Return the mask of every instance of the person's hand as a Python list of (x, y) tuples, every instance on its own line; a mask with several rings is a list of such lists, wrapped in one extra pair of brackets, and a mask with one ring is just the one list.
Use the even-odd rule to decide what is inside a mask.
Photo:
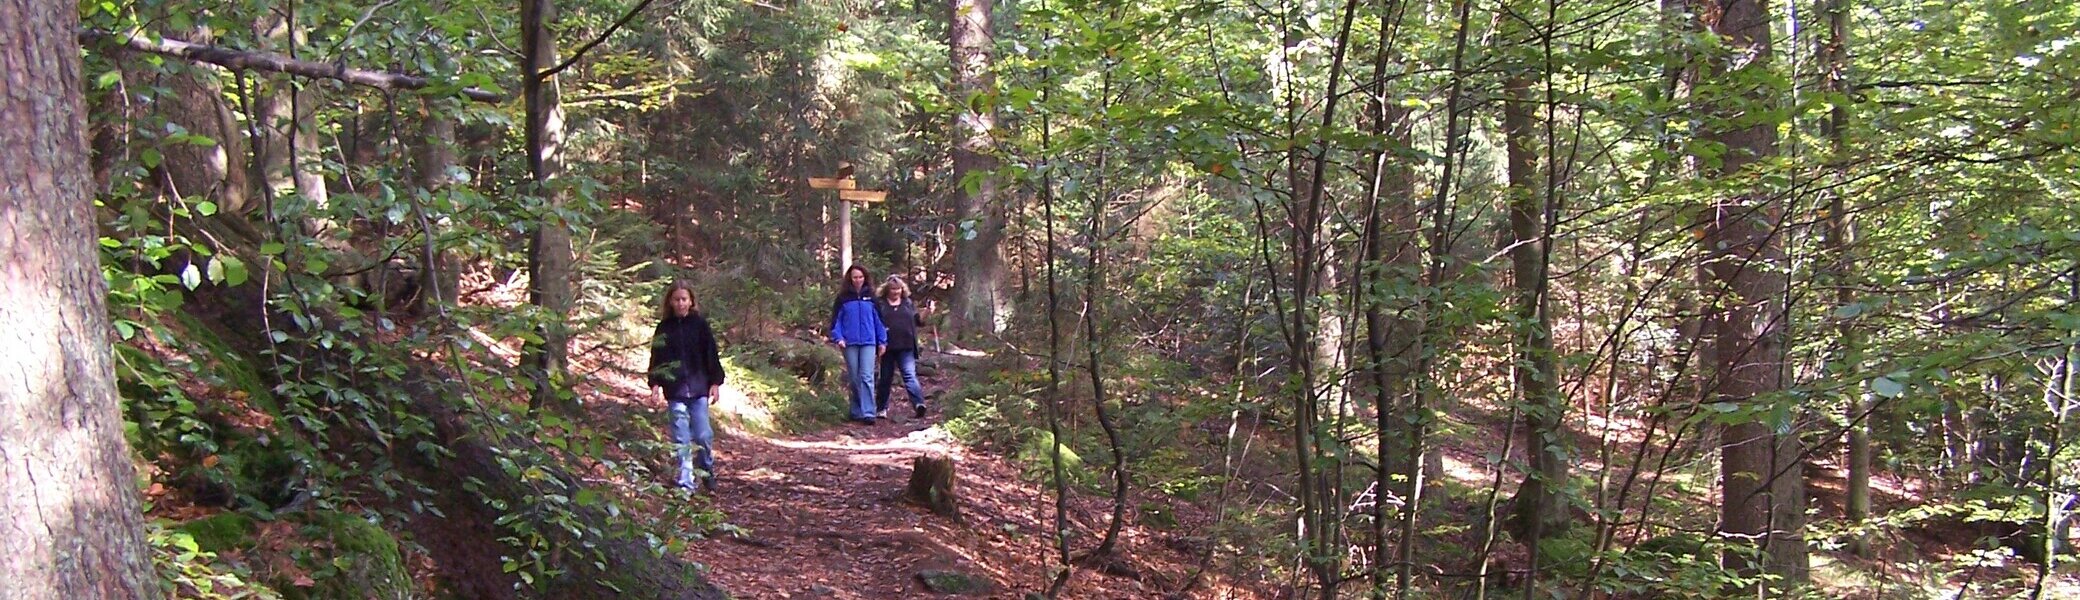
[(886, 351), (886, 345), (878, 345), (876, 355), (877, 359), (885, 355)]
[(718, 384), (709, 386), (708, 393), (708, 399), (710, 403), (712, 403), (718, 400), (721, 386)]
[(659, 403), (663, 403), (666, 401), (663, 387), (659, 386), (651, 386), (651, 394), (654, 400)]

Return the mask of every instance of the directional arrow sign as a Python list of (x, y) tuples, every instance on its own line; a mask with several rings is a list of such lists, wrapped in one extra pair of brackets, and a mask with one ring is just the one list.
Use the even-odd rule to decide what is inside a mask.
[(851, 202), (881, 202), (885, 200), (888, 193), (887, 191), (853, 190), (841, 190), (838, 195), (840, 200)]

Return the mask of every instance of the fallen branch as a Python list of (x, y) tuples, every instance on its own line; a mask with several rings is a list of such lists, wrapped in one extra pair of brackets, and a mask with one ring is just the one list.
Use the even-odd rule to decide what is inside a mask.
[[(349, 68), (345, 66), (290, 58), (274, 54), (193, 43), (169, 38), (153, 38), (134, 33), (115, 33), (91, 29), (80, 29), (78, 36), (82, 43), (105, 40), (116, 45), (133, 50), (221, 66), (229, 69), (274, 72), (313, 78), (331, 79), (386, 90), (414, 90), (427, 88), (434, 84), (426, 78), (414, 75)], [(499, 103), (506, 99), (501, 94), (473, 87), (460, 89), (461, 96), (480, 102)]]

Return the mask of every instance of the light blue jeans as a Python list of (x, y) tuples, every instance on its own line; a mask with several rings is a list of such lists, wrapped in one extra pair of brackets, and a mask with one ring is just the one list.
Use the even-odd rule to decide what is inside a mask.
[(693, 488), (697, 480), (713, 476), (713, 454), (712, 450), (713, 432), (709, 412), (709, 399), (704, 396), (691, 399), (673, 399), (669, 401), (670, 431), (672, 439), (677, 445), (678, 474), (676, 485), (683, 488)]
[(871, 344), (863, 345), (847, 345), (843, 352), (847, 367), (848, 384), (850, 388), (850, 417), (855, 420), (865, 420), (874, 418), (876, 413), (874, 397), (874, 386), (878, 346)]

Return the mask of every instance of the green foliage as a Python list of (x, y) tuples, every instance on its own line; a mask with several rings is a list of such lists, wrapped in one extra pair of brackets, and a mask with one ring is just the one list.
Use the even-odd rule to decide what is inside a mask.
[(256, 581), (252, 573), (239, 566), (220, 559), (217, 551), (207, 549), (184, 527), (171, 529), (165, 522), (154, 520), (147, 524), (146, 537), (152, 551), (152, 560), (161, 591), (172, 597), (200, 600), (279, 600), (284, 597), (267, 586)]
[(252, 517), (236, 512), (223, 512), (179, 524), (176, 531), (189, 537), (200, 551), (216, 553), (251, 548), (255, 542), (256, 523)]
[[(1348, 373), (1354, 400), (1370, 401), (1365, 313), (1388, 316), (1388, 343), (1412, 348), (1386, 423), (1430, 428), (1430, 443), (1498, 453), (1478, 468), (1519, 475), (1491, 444), (1518, 403), (1508, 331), (1522, 326), (1496, 244), (1512, 182), (1498, 98), (1506, 78), (1533, 79), (1531, 164), (1549, 190), (1552, 324), (1566, 399), (1617, 419), (1609, 456), (1644, 455), (1654, 493), (1596, 511), (1689, 531), (1712, 527), (1711, 430), (1752, 421), (1802, 436), (1823, 464), (1840, 432), (1871, 424), (1883, 470), (1957, 499), (1923, 499), (1861, 525), (1816, 513), (1820, 549), (1933, 522), (2032, 524), (2080, 479), (2069, 395), (2080, 324), (2071, 279), (2080, 254), (2076, 112), (2080, 11), (2072, 1), (1855, 3), (1842, 69), (1812, 55), (1827, 31), (1800, 5), (1770, 56), (1754, 57), (1673, 15), (1602, 0), (1533, 6), (1476, 4), (1462, 33), (1448, 4), (1359, 4), (1346, 41), (1338, 4), (1000, 4), (992, 90), (951, 96), (940, 5), (692, 1), (654, 6), (565, 72), (565, 205), (552, 206), (529, 184), (517, 103), (467, 106), (448, 97), (462, 86), (517, 91), (515, 10), (492, 2), (301, 2), (292, 10), (240, 0), (81, 2), (84, 27), (171, 36), (429, 78), (417, 94), (194, 67), (173, 59), (86, 48), (97, 209), (128, 439), (163, 484), (227, 492), (223, 503), (258, 516), (299, 501), (320, 512), (368, 507), (379, 526), (434, 507), (404, 461), (436, 465), (454, 458), (423, 408), (453, 409), (517, 490), (474, 480), (468, 488), (497, 512), (508, 572), (539, 593), (621, 537), (674, 553), (682, 537), (625, 517), (621, 493), (559, 476), (580, 468), (653, 483), (659, 434), (596, 429), (570, 414), (528, 415), (509, 403), (531, 380), (485, 343), (537, 342), (557, 324), (598, 343), (579, 354), (627, 353), (646, 333), (657, 290), (670, 275), (696, 278), (704, 311), (728, 334), (730, 379), (748, 400), (717, 415), (738, 430), (786, 434), (839, 420), (836, 353), (790, 337), (825, 328), (835, 241), (826, 197), (799, 182), (845, 162), (893, 201), (856, 213), (861, 264), (944, 271), (951, 244), (977, 232), (948, 203), (956, 190), (998, 183), (1021, 304), (1009, 354), (1041, 353), (1048, 317), (1062, 321), (1068, 381), (1054, 399), (1034, 362), (1004, 367), (942, 395), (943, 427), (964, 442), (1013, 454), (1029, 476), (1045, 478), (1058, 440), (1084, 491), (1097, 491), (1110, 450), (1091, 418), (1085, 362), (1095, 347), (1136, 490), (1200, 501), (1229, 482), (1211, 467), (1220, 423), (1239, 410), (1265, 426), (1254, 465), (1343, 465), (1321, 507), (1351, 506), (1379, 435), (1363, 407), (1295, 385), (1315, 340), (1282, 337), (1295, 326), (1340, 327), (1343, 363), (1313, 365), (1314, 385)], [(1785, 258), (1740, 266), (1785, 282), (1783, 387), (1751, 398), (1710, 396), (1711, 340), (1698, 315), (1742, 302), (1694, 276), (1730, 259), (1697, 243), (1709, 204), (1735, 198), (1763, 201)], [(1657, 598), (1709, 593), (1734, 582), (1716, 568), (1717, 543), (1613, 550), (1602, 573), (1576, 569), (1595, 555), (1579, 538), (1545, 542), (1556, 576)], [(578, 267), (576, 309), (551, 315), (518, 303), (529, 235), (548, 225), (571, 227)], [(1283, 579), (1301, 550), (1284, 499), (1241, 513), (1221, 536), (1264, 543), (1228, 549)], [(957, 179), (945, 163), (952, 116), (969, 108), (995, 112), (998, 170)], [(471, 276), (462, 306), (397, 306), (388, 286), (438, 260), (454, 256)], [(422, 189), (412, 161), (429, 118), (460, 124), (459, 159), (436, 189)], [(1452, 544), (1470, 532), (1449, 516), (1423, 530), (1431, 573), (1490, 558)], [(628, 6), (591, 0), (564, 5), (559, 40), (592, 39)], [(214, 332), (226, 291), (262, 322), (250, 332)], [(1856, 241), (1836, 249), (1821, 232), (1838, 197), (1855, 219)], [(703, 503), (673, 503), (672, 527), (704, 532), (721, 518)], [(1746, 126), (1772, 137), (1772, 150), (1752, 155), (1713, 133)], [(2009, 555), (1987, 548), (1924, 573), (1945, 584), (1949, 568), (2001, 564)], [(224, 573), (193, 549), (179, 553), (187, 587)], [(292, 167), (328, 183), (324, 204), (285, 181)], [(295, 91), (296, 118), (269, 122), (258, 109)], [(1455, 511), (1490, 483), (1443, 481)], [(1039, 309), (1046, 269), (1059, 275), (1055, 315)], [(1040, 415), (1051, 400), (1067, 415), (1057, 441)], [(1283, 447), (1294, 428), (1326, 440), (1317, 448)], [(1841, 148), (1816, 124), (1841, 108)], [(317, 150), (280, 157), (286, 131)], [(1834, 71), (1852, 78), (1846, 91), (1813, 85)], [(206, 527), (186, 539), (216, 545), (229, 533)], [(557, 381), (568, 399), (591, 386)]]
[[(290, 555), (301, 572), (276, 573), (273, 583), (286, 600), (321, 600), (355, 598), (367, 598), (381, 600), (407, 600), (415, 597), (413, 583), (403, 565), (397, 540), (376, 524), (359, 515), (337, 512), (322, 512), (297, 517), (301, 524), (300, 533), (311, 545), (290, 550)], [(305, 584), (301, 577), (309, 577)]]
[[(765, 357), (754, 354), (738, 354), (723, 358), (730, 388), (744, 393), (748, 404), (742, 407), (717, 406), (718, 420), (727, 426), (758, 435), (781, 435), (811, 431), (844, 422), (846, 414), (844, 390), (830, 384), (814, 385), (791, 367), (786, 369), (776, 366)], [(834, 368), (841, 372), (842, 366), (830, 367), (825, 353), (834, 354), (827, 346), (803, 344), (793, 345), (781, 344), (803, 353), (819, 373)], [(834, 375), (827, 381), (839, 381)]]
[[(1642, 541), (1630, 548), (1613, 550), (1600, 556), (1607, 563), (1595, 585), (1607, 593), (1642, 594), (1652, 597), (1685, 598), (1723, 598), (1726, 591), (1739, 584), (1740, 578), (1720, 567), (1720, 553), (1728, 548), (1725, 544), (1708, 542), (1705, 538), (1689, 533), (1671, 533)], [(1569, 577), (1578, 579), (1588, 574), (1584, 568), (1570, 568)], [(1594, 553), (1574, 555), (1579, 559), (1595, 559)], [(1587, 548), (1568, 541), (1565, 545), (1582, 550)]]

